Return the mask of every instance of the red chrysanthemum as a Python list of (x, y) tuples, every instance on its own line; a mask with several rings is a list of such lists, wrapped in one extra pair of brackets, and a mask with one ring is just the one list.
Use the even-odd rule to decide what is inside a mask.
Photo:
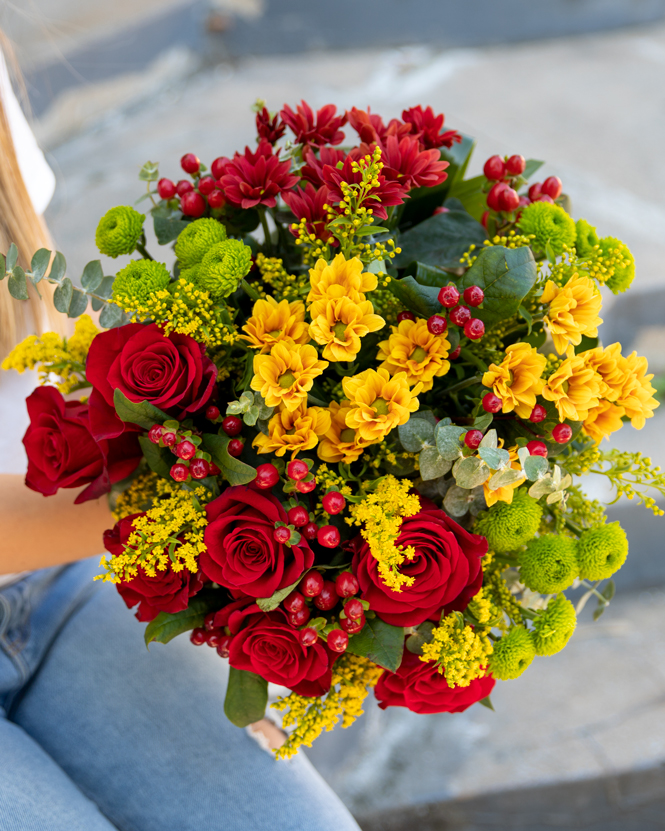
[(307, 148), (304, 152), (303, 157), (306, 164), (302, 167), (300, 172), (302, 177), (313, 184), (317, 188), (324, 186), (323, 175), (323, 169), (327, 164), (335, 168), (338, 162), (344, 162), (347, 154), (343, 150), (325, 146), (320, 148), (318, 157), (311, 148)]
[(280, 161), (278, 152), (273, 154), (273, 147), (267, 140), (261, 140), (255, 153), (246, 146), (244, 155), (236, 154), (232, 160), (226, 165), (224, 174), (220, 179), (225, 197), (232, 203), (246, 209), (261, 205), (267, 207), (275, 207), (277, 195), (294, 187), (297, 183), (299, 177), (290, 173), (291, 160)]
[(340, 144), (344, 138), (344, 133), (340, 129), (347, 121), (346, 115), (337, 115), (335, 104), (328, 104), (318, 110), (315, 117), (311, 107), (303, 100), (297, 107), (295, 113), (286, 103), (280, 114), (281, 117), (294, 133), (298, 144), (304, 144), (318, 147), (326, 144), (335, 145)]
[[(298, 220), (307, 219), (307, 233), (315, 235), (317, 239), (325, 242), (332, 236), (326, 228), (327, 211), (324, 207), (328, 202), (328, 191), (326, 187), (316, 189), (311, 183), (307, 182), (304, 189), (297, 189), (284, 194), (284, 200)], [(297, 231), (291, 228), (293, 235), (297, 236)]]
[(369, 144), (382, 142), (391, 134), (399, 137), (411, 133), (411, 125), (404, 124), (397, 119), (392, 119), (386, 127), (378, 114), (372, 114), (369, 107), (365, 112), (354, 107), (346, 113), (349, 123), (358, 134), (362, 142)]
[(462, 137), (456, 130), (448, 130), (442, 133), (445, 118), (444, 114), (435, 115), (430, 105), (424, 111), (421, 105), (403, 111), (402, 116), (403, 121), (411, 126), (411, 134), (418, 136), (425, 149), (435, 149), (442, 146), (451, 147), (454, 142), (461, 142)]
[(263, 107), (262, 111), (258, 112), (256, 116), (256, 126), (259, 139), (263, 139), (273, 145), (285, 134), (286, 126), (277, 113), (272, 119), (267, 108)]
[[(388, 180), (382, 173), (376, 176), (378, 187), (373, 188), (361, 206), (372, 210), (374, 217), (383, 220), (387, 219), (387, 207), (402, 204), (406, 195), (406, 190), (398, 181)], [(344, 199), (341, 184), (345, 182), (351, 184), (359, 184), (362, 180), (362, 173), (358, 170), (353, 171), (352, 162), (362, 156), (357, 150), (347, 156), (341, 169), (327, 165), (323, 168), (323, 178), (328, 190), (328, 197), (332, 205), (337, 204)]]
[[(400, 139), (395, 136), (388, 136), (383, 144), (379, 144), (382, 150), (383, 174), (387, 180), (397, 182), (407, 191), (417, 187), (434, 187), (442, 183), (447, 177), (445, 170), (450, 164), (441, 160), (440, 153), (437, 149), (421, 150), (419, 139), (415, 136), (406, 136)], [(359, 149), (362, 155), (371, 154), (374, 148), (361, 145)]]

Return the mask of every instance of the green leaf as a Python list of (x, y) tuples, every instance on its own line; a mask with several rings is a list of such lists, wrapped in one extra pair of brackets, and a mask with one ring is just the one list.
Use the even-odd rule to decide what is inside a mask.
[(402, 251), (393, 261), (395, 267), (402, 268), (415, 261), (441, 267), (460, 268), (460, 259), (472, 244), (481, 247), (487, 235), (483, 227), (465, 211), (450, 211), (432, 216), (399, 236), (399, 245)]
[(71, 318), (76, 318), (83, 314), (86, 311), (88, 303), (88, 296), (78, 288), (74, 288), (72, 297), (67, 314)]
[(173, 460), (173, 454), (166, 448), (162, 448), (155, 444), (146, 436), (139, 436), (138, 440), (143, 454), (150, 469), (159, 476), (166, 479), (171, 480), (170, 473), (170, 469), (172, 465), (165, 455), (167, 452)]
[(153, 215), (153, 222), (155, 235), (159, 244), (164, 245), (169, 243), (176, 239), (189, 223), (179, 219), (163, 217), (158, 215)]
[[(112, 294), (112, 287), (115, 278), (112, 276), (108, 276), (103, 279), (101, 283), (94, 292), (98, 297), (106, 299), (110, 298)], [(104, 300), (94, 297), (90, 299), (93, 311), (99, 311), (107, 305)]]
[(225, 435), (203, 434), (203, 445), (211, 455), (213, 461), (220, 469), (223, 475), (231, 485), (240, 485), (247, 484), (256, 478), (256, 470), (252, 467), (229, 455), (227, 449), (231, 437)]
[(482, 507), (485, 507), (482, 488), (474, 489), (468, 489), (453, 485), (446, 492), (444, 499), (443, 505), (446, 511), (450, 516), (458, 518), (467, 514), (473, 504), (478, 502), (482, 498)]
[(505, 450), (496, 448), (483, 448), (481, 447), (478, 452), (479, 457), (493, 470), (498, 470), (509, 462), (510, 456), (509, 452)]
[(435, 430), (435, 436), (437, 448), (441, 456), (445, 459), (452, 461), (456, 460), (461, 454), (461, 450), (460, 437), (468, 430), (462, 427), (440, 423)]
[(264, 598), (258, 598), (256, 602), (260, 609), (265, 612), (269, 612), (275, 610), (279, 605), (297, 586), (304, 575), (300, 575), (296, 581), (290, 585), (274, 592), (270, 597)]
[(490, 696), (486, 696), (485, 698), (478, 700), (480, 704), (494, 712), (495, 710), (491, 701), (491, 700)]
[(473, 429), (479, 430), (483, 433), (489, 426), (493, 420), (493, 415), (490, 413), (482, 413), (475, 418), (472, 425)]
[(487, 181), (483, 174), (466, 180), (458, 180), (454, 182), (449, 191), (449, 197), (457, 199), (461, 202), (465, 210), (475, 219), (479, 221), (487, 208), (486, 195), (482, 189)]
[(0, 253), (0, 282), (4, 279), (6, 275), (6, 260), (4, 254)]
[(502, 487), (506, 487), (524, 479), (524, 475), (522, 471), (508, 468), (494, 474), (489, 481), (488, 486), (491, 491), (496, 490)]
[(158, 163), (155, 163), (148, 161), (142, 167), (138, 175), (139, 180), (149, 182), (158, 180), (159, 174)]
[(435, 428), (438, 422), (437, 418), (431, 410), (421, 409), (411, 414), (410, 418), (413, 419), (417, 418), (425, 420)]
[(61, 283), (66, 273), (66, 261), (64, 255), (60, 252), (56, 251), (50, 271), (47, 279), (52, 282)]
[(228, 683), (224, 705), (224, 711), (228, 719), (237, 726), (242, 728), (261, 720), (265, 714), (268, 698), (268, 685), (265, 679), (254, 673), (230, 667)]
[(608, 603), (612, 600), (615, 594), (615, 584), (613, 580), (609, 580), (609, 581), (601, 593)]
[(529, 159), (526, 163), (525, 169), (522, 175), (524, 179), (530, 179), (534, 174), (545, 163), (539, 160)]
[(434, 314), (440, 313), (441, 305), (438, 300), (439, 288), (420, 285), (411, 275), (399, 280), (392, 279), (388, 286), (389, 290), (394, 294), (404, 307), (415, 313), (419, 317), (427, 319)]
[(487, 432), (483, 437), (480, 443), (480, 447), (483, 448), (496, 449), (498, 446), (498, 441), (496, 429), (492, 429)]
[(417, 627), (416, 632), (407, 637), (405, 644), (407, 650), (413, 654), (419, 655), (423, 654), (422, 648), (424, 644), (433, 642), (433, 631), (436, 625), (433, 621), (426, 621)]
[(490, 478), (491, 473), (490, 469), (486, 463), (477, 457), (469, 457), (457, 461), (453, 468), (453, 475), (458, 486), (467, 489), (472, 489), (481, 485)]
[(427, 481), (439, 478), (449, 472), (452, 466), (452, 462), (443, 458), (439, 453), (436, 447), (432, 447), (428, 446), (423, 448), (419, 456), (419, 469), (422, 480)]
[(119, 389), (115, 389), (114, 394), (114, 405), (116, 413), (123, 422), (135, 424), (148, 430), (156, 423), (163, 424), (169, 417), (167, 414), (146, 400), (139, 402), (131, 402)]
[(12, 271), (17, 263), (18, 257), (18, 250), (16, 245), (12, 242), (9, 248), (6, 259), (6, 271)]
[(32, 282), (35, 286), (43, 279), (49, 264), (52, 252), (45, 248), (39, 248), (34, 254), (31, 261)]
[(125, 318), (123, 311), (116, 305), (112, 303), (107, 303), (101, 311), (99, 319), (100, 326), (109, 329), (114, 328), (122, 324)]
[(533, 321), (533, 317), (531, 314), (524, 306), (520, 305), (518, 309), (518, 314), (524, 319), (528, 326), (528, 335), (530, 335), (532, 331)]
[(14, 267), (8, 279), (8, 288), (11, 296), (18, 300), (28, 300), (29, 298), (26, 276), (24, 270), (19, 266), (14, 266)]
[(100, 260), (95, 260), (87, 263), (84, 268), (81, 278), (81, 285), (84, 290), (89, 291), (95, 291), (100, 285), (104, 279), (104, 276)]
[(418, 452), (429, 443), (433, 442), (434, 434), (434, 428), (430, 422), (424, 419), (410, 418), (406, 423), (398, 427), (398, 434), (403, 447), (408, 452), (414, 453)]
[(203, 626), (204, 617), (207, 612), (217, 609), (224, 603), (217, 591), (204, 591), (189, 600), (188, 609), (172, 614), (161, 612), (147, 625), (144, 634), (144, 639), (147, 647), (152, 642), (167, 643), (175, 637), (194, 628)]
[(439, 288), (452, 282), (454, 282), (450, 273), (442, 269), (419, 262), (411, 262), (405, 270), (405, 276), (413, 276), (420, 285), (430, 286)]
[(404, 628), (392, 626), (375, 617), (367, 620), (361, 632), (350, 637), (347, 650), (353, 654), (367, 658), (392, 672), (396, 672), (401, 663), (404, 643)]
[(483, 289), (485, 296), (482, 308), (477, 308), (474, 313), (479, 318), (489, 327), (516, 314), (524, 298), (533, 287), (537, 278), (536, 264), (530, 248), (526, 247), (511, 249), (500, 246), (493, 246), (482, 250), (473, 266), (463, 275), (458, 284), (460, 292), (472, 285), (478, 285)]
[(549, 470), (549, 464), (546, 458), (535, 455), (531, 455), (525, 459), (523, 466), (527, 477), (530, 481), (535, 481), (541, 478)]
[(69, 307), (73, 296), (74, 288), (71, 280), (67, 277), (65, 277), (55, 290), (53, 297), (54, 307), (60, 312), (64, 314), (68, 313)]

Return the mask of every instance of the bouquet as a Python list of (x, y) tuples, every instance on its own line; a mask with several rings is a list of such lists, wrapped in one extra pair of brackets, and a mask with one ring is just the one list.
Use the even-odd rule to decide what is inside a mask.
[[(257, 146), (205, 166), (192, 152), (181, 157), (185, 177), (174, 183), (149, 162), (139, 172), (147, 190), (135, 207), (115, 206), (100, 220), (95, 241), (104, 257), (133, 256), (115, 275), (106, 276), (101, 260), (89, 262), (75, 287), (60, 253), (37, 251), (27, 272), (19, 266), (13, 244), (0, 265), (13, 297), (27, 299), (27, 283), (54, 282), (54, 305), (77, 322), (71, 338), (50, 334), (24, 339), (4, 361), (4, 369), (40, 368), (43, 383), (27, 400), (31, 422), (24, 439), (29, 461), (26, 485), (44, 494), (86, 485), (77, 502), (110, 494), (116, 525), (104, 534), (103, 579), (111, 581), (145, 627), (146, 644), (189, 632), (192, 644), (212, 646), (230, 665), (224, 712), (239, 727), (263, 718), (270, 681), (288, 690), (275, 704), (291, 734), (277, 756), (288, 756), (338, 722), (352, 724), (371, 689), (382, 707), (403, 706), (419, 713), (461, 712), (477, 701), (489, 706), (494, 683), (519, 677), (535, 659), (564, 649), (584, 603), (595, 597), (597, 618), (612, 600), (614, 575), (629, 553), (626, 534), (582, 488), (579, 478), (592, 473), (606, 477), (617, 491), (662, 515), (648, 489), (665, 494), (665, 477), (638, 454), (604, 449), (604, 441), (628, 422), (639, 430), (658, 405), (645, 359), (599, 342), (601, 287), (623, 293), (634, 278), (634, 260), (627, 246), (574, 217), (558, 177), (531, 182), (542, 163), (517, 156), (488, 158), (481, 176), (465, 177), (474, 141), (444, 126), (444, 116), (416, 105), (388, 123), (368, 109), (338, 113), (333, 104), (314, 112), (306, 103), (274, 114), (256, 102)], [(162, 253), (148, 252), (147, 213)], [(345, 126), (359, 137), (354, 147), (345, 146)], [(85, 313), (90, 302), (101, 328)]]

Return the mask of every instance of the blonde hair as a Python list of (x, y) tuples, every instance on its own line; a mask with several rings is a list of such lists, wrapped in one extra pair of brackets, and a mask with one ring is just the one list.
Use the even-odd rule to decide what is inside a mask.
[[(6, 254), (11, 243), (15, 243), (19, 251), (19, 264), (25, 269), (29, 268), (32, 255), (40, 248), (53, 248), (49, 233), (43, 220), (35, 211), (20, 170), (4, 105), (0, 96), (0, 251)], [(39, 333), (50, 330), (67, 333), (67, 319), (56, 311), (53, 305), (53, 286), (44, 281), (39, 284), (39, 293), (28, 281), (29, 301), (20, 301), (11, 297), (4, 281), (0, 285), (0, 361), (18, 340), (32, 333)], [(0, 31), (0, 45), (9, 63), (12, 59), (11, 46)]]

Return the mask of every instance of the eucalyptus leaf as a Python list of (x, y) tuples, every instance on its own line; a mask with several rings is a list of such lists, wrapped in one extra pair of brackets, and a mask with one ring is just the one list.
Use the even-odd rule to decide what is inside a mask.
[(68, 313), (69, 307), (73, 296), (74, 288), (71, 280), (66, 276), (59, 285), (55, 289), (53, 297), (53, 302), (56, 310), (64, 314)]
[(112, 294), (112, 288), (115, 277), (111, 276), (108, 276), (103, 279), (101, 283), (97, 288), (94, 293), (98, 297), (92, 297), (91, 300), (92, 309), (95, 311), (99, 311), (107, 305), (103, 300), (110, 298)]
[(530, 457), (530, 452), (526, 446), (518, 448), (517, 454), (521, 465), (523, 466), (526, 459)]
[(87, 263), (84, 268), (81, 278), (81, 285), (84, 290), (89, 291), (95, 291), (101, 284), (104, 279), (104, 276), (100, 260), (95, 260)]
[(443, 505), (447, 513), (454, 517), (462, 517), (468, 513), (473, 503), (478, 500), (478, 495), (475, 489), (467, 489), (453, 484), (447, 491), (444, 498)]
[(422, 648), (424, 644), (433, 642), (433, 631), (436, 625), (433, 621), (426, 621), (417, 627), (416, 632), (410, 635), (406, 640), (405, 645), (408, 651), (419, 656), (423, 654)]
[[(419, 409), (414, 413), (411, 414), (410, 418), (413, 419), (419, 418), (418, 419), (426, 420), (429, 424), (430, 423), (434, 429), (439, 422), (434, 414), (431, 410), (423, 410)], [(449, 419), (446, 423), (450, 423)]]
[(481, 459), (493, 470), (497, 471), (502, 469), (510, 462), (510, 455), (508, 451), (497, 448), (486, 448), (480, 447), (478, 453)]
[(244, 423), (250, 426), (254, 426), (259, 418), (259, 408), (255, 405), (253, 405), (244, 413), (243, 418)]
[(10, 245), (6, 258), (6, 270), (9, 272), (13, 270), (16, 265), (18, 258), (18, 250), (16, 245), (12, 242)]
[(45, 248), (39, 248), (34, 254), (31, 261), (32, 282), (35, 286), (42, 280), (48, 268), (51, 256), (51, 251)]
[(442, 457), (439, 453), (436, 447), (427, 446), (422, 449), (419, 456), (419, 469), (421, 477), (424, 481), (437, 479), (449, 472), (452, 466), (452, 462)]
[(251, 672), (230, 667), (224, 709), (225, 714), (230, 721), (237, 726), (242, 728), (261, 720), (265, 714), (268, 698), (268, 685), (266, 680), (257, 674)]
[(446, 425), (440, 422), (435, 431), (435, 438), (438, 451), (443, 458), (452, 461), (458, 458), (462, 453), (460, 441), (460, 437), (467, 432), (466, 428), (461, 427), (454, 425)]
[(62, 282), (66, 272), (66, 261), (64, 256), (61, 252), (56, 251), (48, 277), (49, 282), (61, 283)]
[(88, 298), (86, 294), (78, 288), (74, 288), (72, 297), (67, 314), (71, 318), (76, 318), (83, 314), (86, 311), (88, 303)]
[(125, 317), (123, 311), (118, 306), (113, 303), (107, 303), (101, 311), (99, 319), (100, 326), (107, 329), (111, 329), (121, 325)]
[(434, 440), (434, 427), (425, 419), (410, 418), (406, 423), (398, 427), (398, 434), (403, 447), (408, 452), (416, 453)]
[(155, 163), (148, 161), (142, 167), (138, 175), (139, 180), (149, 182), (158, 180), (159, 174), (158, 163)]
[(489, 490), (493, 491), (503, 487), (507, 487), (524, 480), (525, 478), (523, 471), (510, 468), (495, 473), (490, 479), (488, 483)]
[(153, 215), (153, 222), (155, 235), (159, 244), (164, 245), (174, 241), (187, 226), (189, 223), (177, 218), (168, 218), (156, 215)]
[(530, 487), (528, 492), (531, 497), (535, 499), (538, 499), (545, 495), (555, 492), (557, 489), (549, 475), (538, 480)]
[(471, 489), (481, 485), (491, 477), (491, 470), (485, 462), (476, 457), (469, 457), (457, 461), (453, 468), (453, 475), (458, 486), (468, 489)]
[(26, 276), (24, 270), (19, 266), (14, 266), (14, 267), (8, 279), (8, 289), (12, 297), (18, 300), (28, 300), (29, 298)]
[(495, 429), (491, 429), (484, 435), (480, 443), (480, 448), (486, 448), (493, 449), (498, 447), (498, 442), (497, 433)]
[(546, 458), (532, 455), (525, 459), (523, 467), (527, 477), (531, 481), (535, 481), (543, 477), (549, 469), (549, 464)]
[(547, 504), (554, 504), (563, 500), (564, 495), (564, 491), (559, 490), (548, 495), (546, 501)]
[(6, 260), (4, 254), (0, 253), (0, 282), (4, 279), (6, 275)]

